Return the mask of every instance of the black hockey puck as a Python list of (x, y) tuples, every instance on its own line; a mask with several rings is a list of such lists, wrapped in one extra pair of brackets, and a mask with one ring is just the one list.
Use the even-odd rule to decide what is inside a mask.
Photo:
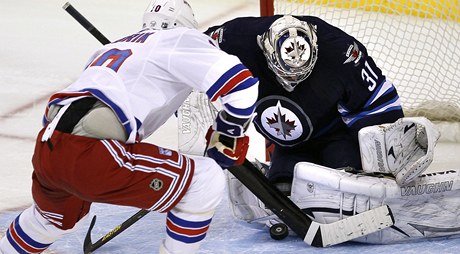
[(277, 240), (281, 240), (285, 238), (289, 235), (289, 231), (287, 225), (286, 225), (283, 223), (279, 223), (272, 225), (270, 228), (270, 235), (272, 239)]

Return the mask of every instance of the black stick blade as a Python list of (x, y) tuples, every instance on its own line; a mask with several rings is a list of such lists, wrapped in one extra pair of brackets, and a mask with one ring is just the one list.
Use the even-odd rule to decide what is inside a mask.
[(89, 228), (85, 237), (83, 248), (84, 254), (88, 254), (92, 253), (92, 247), (91, 232), (95, 224), (96, 220), (96, 216), (94, 216), (90, 224)]

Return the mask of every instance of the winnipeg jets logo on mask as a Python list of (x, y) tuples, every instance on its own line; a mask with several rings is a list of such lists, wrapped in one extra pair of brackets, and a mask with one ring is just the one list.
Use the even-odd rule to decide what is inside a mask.
[(304, 37), (298, 36), (290, 37), (285, 40), (282, 44), (281, 57), (285, 63), (291, 67), (297, 68), (303, 66), (309, 60), (311, 52), (307, 42)]

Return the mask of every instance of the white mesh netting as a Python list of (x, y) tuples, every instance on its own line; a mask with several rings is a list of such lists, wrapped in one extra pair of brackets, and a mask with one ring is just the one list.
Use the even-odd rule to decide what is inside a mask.
[(392, 81), (398, 89), (406, 115), (417, 115), (426, 116), (432, 120), (440, 121), (460, 122), (460, 46), (460, 12), (459, 1), (451, 0), (430, 0), (418, 1), (400, 0), (396, 1), (388, 0), (353, 0), (349, 1), (339, 0), (273, 0), (274, 14), (297, 14), (317, 16), (349, 33), (366, 45), (369, 52), (388, 79)]

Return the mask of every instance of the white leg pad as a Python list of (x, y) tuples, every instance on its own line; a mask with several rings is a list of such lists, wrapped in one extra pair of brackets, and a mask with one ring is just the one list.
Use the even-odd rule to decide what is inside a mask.
[(305, 162), (296, 164), (291, 199), (302, 209), (307, 208), (313, 220), (319, 223), (331, 223), (348, 217), (386, 204), (391, 208), (395, 221), (395, 225), (382, 230), (356, 239), (353, 241), (369, 243), (391, 243), (418, 240), (427, 238), (460, 236), (460, 199), (460, 170), (451, 169), (436, 173), (421, 175), (408, 185), (403, 187), (399, 186), (393, 179), (352, 174), (339, 170), (329, 168)]
[(234, 176), (229, 172), (227, 170), (227, 176), (229, 199), (231, 204), (232, 212), (233, 216), (238, 219), (245, 221), (249, 223), (255, 222), (259, 222), (265, 224), (267, 220), (273, 218), (277, 218), (275, 214), (268, 209), (266, 209), (264, 204), (245, 186)]

